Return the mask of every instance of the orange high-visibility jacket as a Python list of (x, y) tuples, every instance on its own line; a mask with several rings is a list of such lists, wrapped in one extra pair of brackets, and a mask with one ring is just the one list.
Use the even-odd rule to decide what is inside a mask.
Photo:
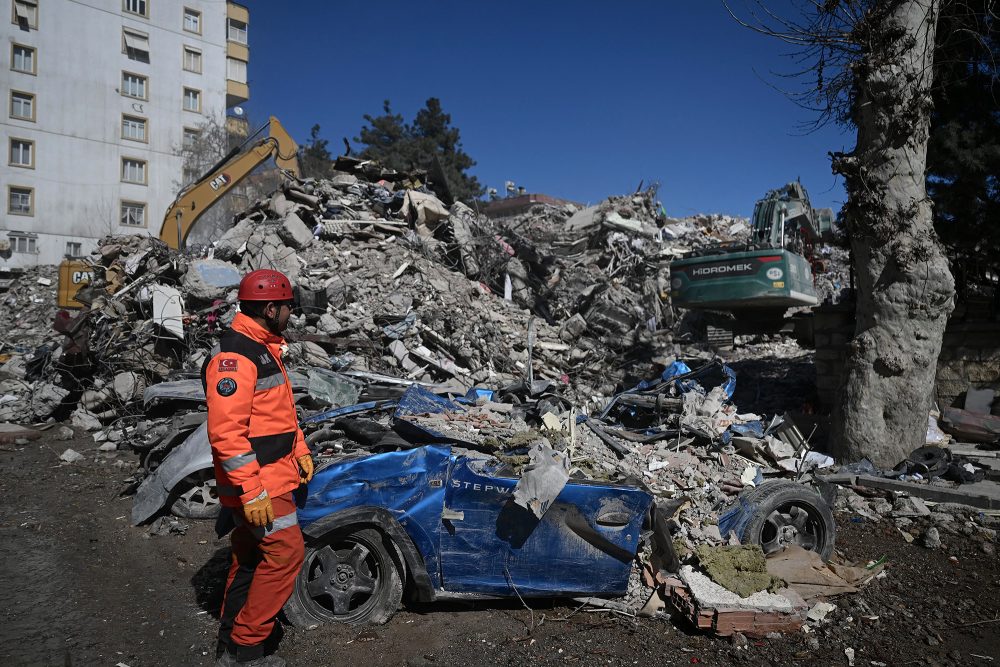
[(294, 490), (300, 484), (297, 458), (310, 453), (298, 424), (291, 384), (281, 360), (282, 337), (273, 334), (246, 315), (239, 313), (202, 369), (202, 378), (206, 393), (208, 410), (208, 435), (211, 445), (220, 503), (229, 507), (239, 507), (254, 499), (264, 490), (272, 497)]

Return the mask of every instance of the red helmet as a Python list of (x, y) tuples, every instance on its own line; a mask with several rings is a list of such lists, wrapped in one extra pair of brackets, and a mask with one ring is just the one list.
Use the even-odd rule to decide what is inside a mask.
[(269, 269), (257, 269), (244, 276), (240, 283), (238, 295), (238, 299), (242, 301), (273, 301), (277, 302), (294, 300), (293, 294), (290, 280), (281, 272)]

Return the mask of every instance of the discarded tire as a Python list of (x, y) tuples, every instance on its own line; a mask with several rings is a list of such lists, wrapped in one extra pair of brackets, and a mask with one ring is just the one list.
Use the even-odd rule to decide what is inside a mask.
[(787, 481), (765, 483), (745, 496), (746, 510), (752, 513), (749, 520), (745, 524), (740, 538), (743, 543), (759, 544), (767, 555), (793, 544), (818, 553), (825, 561), (832, 555), (835, 544), (836, 528), (831, 509), (819, 495), (803, 485)]
[(203, 480), (196, 475), (187, 477), (180, 483), (175, 491), (175, 498), (170, 507), (171, 513), (179, 517), (191, 519), (214, 519), (220, 514), (221, 506), (216, 489), (216, 481), (213, 477)]
[(296, 627), (310, 629), (324, 623), (373, 624), (386, 623), (401, 603), (403, 588), (402, 567), (395, 548), (385, 535), (372, 527), (331, 535), (324, 543), (307, 547), (303, 566), (298, 576), (291, 596), (284, 608), (285, 617)]

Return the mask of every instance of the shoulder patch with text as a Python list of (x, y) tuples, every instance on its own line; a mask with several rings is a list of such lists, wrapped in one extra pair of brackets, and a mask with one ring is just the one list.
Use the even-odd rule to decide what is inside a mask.
[(236, 381), (230, 378), (223, 378), (217, 383), (216, 388), (217, 391), (220, 396), (227, 397), (233, 395), (237, 389), (237, 385)]
[(218, 372), (237, 372), (238, 368), (238, 359), (225, 358), (219, 360)]

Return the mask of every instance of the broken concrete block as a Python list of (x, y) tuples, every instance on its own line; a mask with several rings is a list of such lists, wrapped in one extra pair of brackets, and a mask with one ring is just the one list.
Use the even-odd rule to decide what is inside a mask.
[(359, 182), (358, 179), (354, 174), (338, 174), (329, 180), (329, 184), (335, 188), (344, 189)]
[(561, 326), (559, 333), (560, 338), (565, 341), (577, 340), (587, 329), (587, 321), (580, 313), (576, 313)]
[(932, 513), (922, 499), (915, 497), (900, 497), (894, 501), (892, 515), (898, 517), (915, 517), (928, 516)]
[(288, 201), (287, 197), (281, 192), (275, 192), (268, 203), (268, 208), (275, 218), (280, 219), (284, 218), (294, 210), (295, 206), (292, 202)]
[(922, 536), (922, 544), (927, 548), (932, 549), (936, 549), (941, 547), (940, 533), (936, 527), (929, 527)]
[(241, 264), (241, 269), (243, 273), (258, 269), (274, 269), (282, 272), (294, 283), (299, 277), (301, 266), (293, 249), (286, 246), (276, 233), (254, 233), (247, 242), (247, 251)]
[(92, 413), (88, 411), (83, 407), (79, 407), (72, 415), (71, 420), (71, 424), (76, 428), (88, 431), (96, 431), (100, 430), (102, 426), (100, 420)]
[(564, 223), (564, 227), (567, 232), (583, 232), (591, 229), (598, 224), (596, 218), (598, 210), (598, 206), (591, 206), (580, 210), (575, 213)]
[(59, 458), (63, 461), (72, 464), (86, 457), (72, 449), (67, 449), (61, 454)]
[(37, 385), (32, 396), (31, 405), (35, 419), (39, 420), (43, 420), (50, 416), (60, 405), (70, 392), (67, 390), (52, 384), (46, 383)]
[(412, 190), (407, 190), (401, 212), (404, 218), (415, 224), (418, 228), (423, 227), (429, 231), (433, 231), (441, 220), (449, 218), (449, 211), (439, 199), (432, 195)]
[(146, 387), (146, 382), (144, 377), (135, 372), (128, 371), (117, 374), (114, 378), (112, 384), (112, 388), (116, 397), (121, 401), (128, 402), (141, 399)]
[(312, 231), (302, 220), (298, 215), (293, 212), (289, 212), (283, 219), (280, 227), (278, 227), (278, 235), (287, 246), (300, 250), (311, 244), (314, 239)]
[(223, 260), (230, 260), (238, 254), (242, 252), (242, 249), (247, 243), (254, 231), (255, 227), (254, 223), (248, 218), (244, 218), (231, 228), (216, 242), (214, 256)]
[(234, 264), (216, 259), (202, 259), (191, 262), (187, 271), (182, 280), (182, 286), (186, 294), (201, 301), (209, 301), (226, 298), (228, 292), (238, 286), (242, 277)]
[(325, 313), (319, 318), (318, 328), (328, 335), (333, 335), (340, 331), (342, 327), (336, 318), (329, 314)]

